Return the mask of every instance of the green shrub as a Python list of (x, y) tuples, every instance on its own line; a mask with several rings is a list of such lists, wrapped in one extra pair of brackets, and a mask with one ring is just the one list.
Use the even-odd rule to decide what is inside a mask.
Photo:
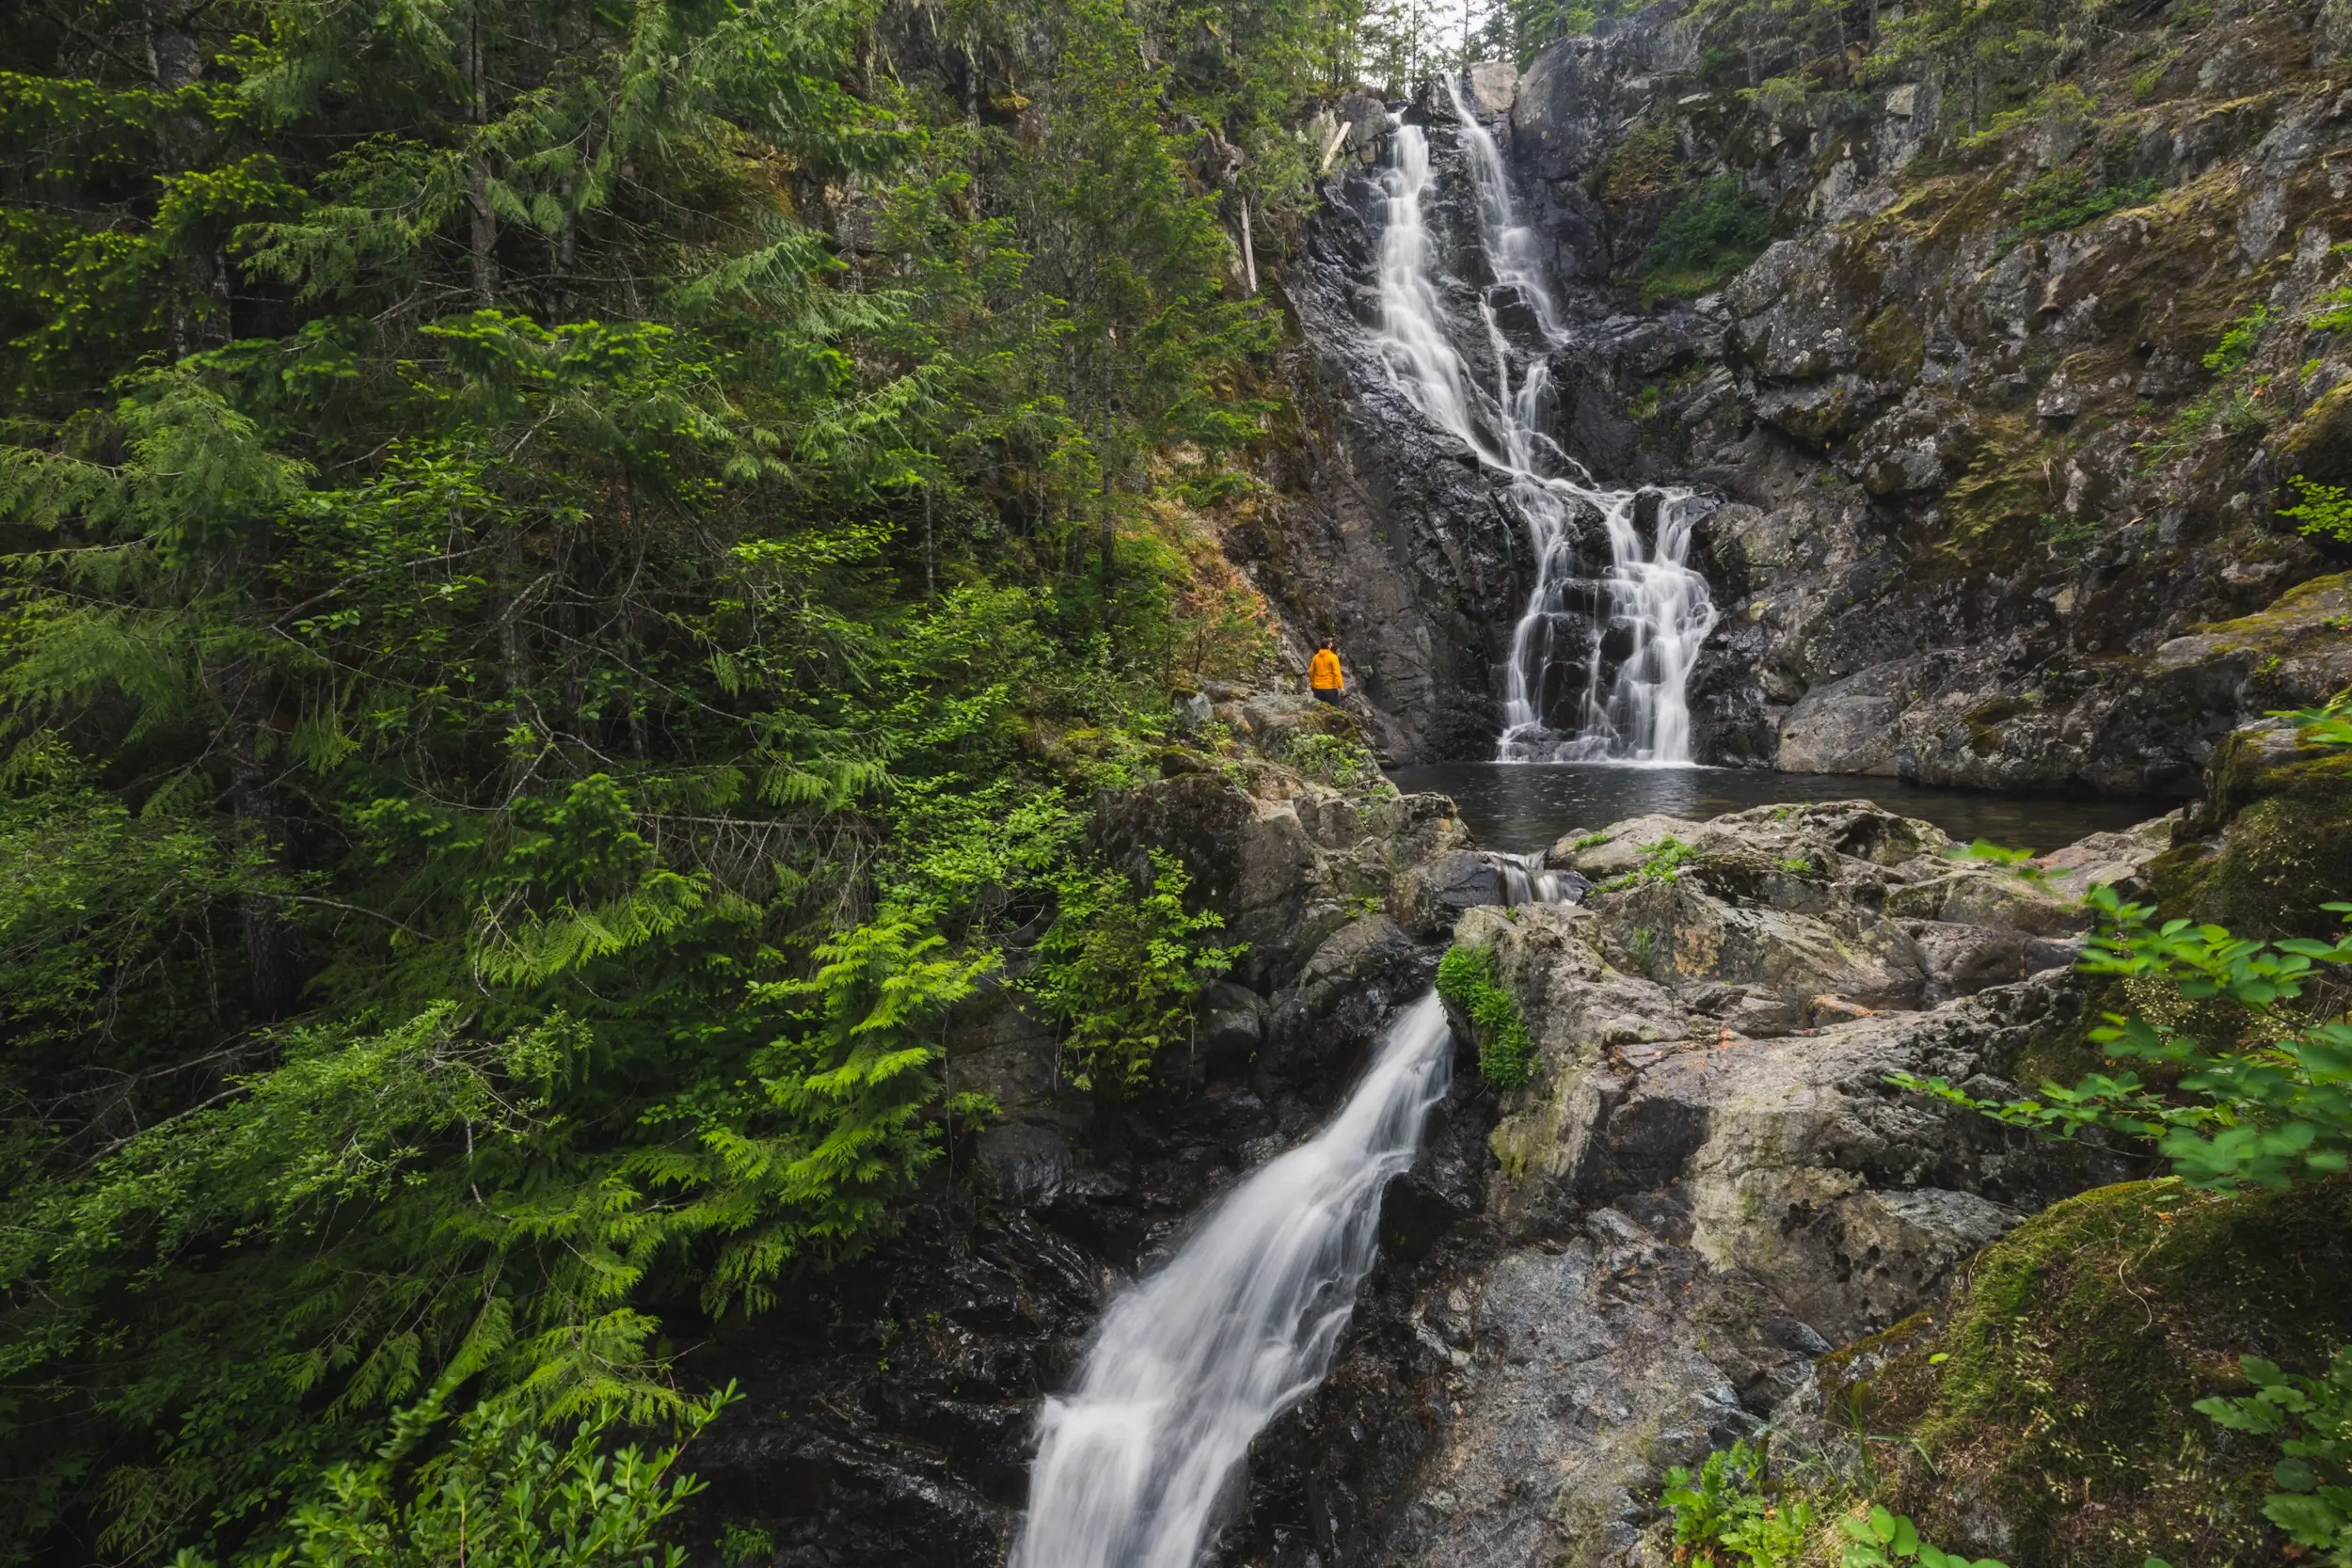
[(2298, 474), (2291, 480), (2298, 495), (2297, 504), (2280, 509), (2280, 515), (2296, 522), (2302, 534), (2329, 538), (2341, 543), (2352, 543), (2352, 498), (2348, 498), (2344, 487), (2313, 482)]
[(2095, 519), (2088, 517), (2065, 518), (2052, 513), (2042, 518), (2042, 539), (2053, 554), (2071, 564), (2079, 565), (2099, 538), (2100, 529)]
[(1849, 1541), (1842, 1559), (1842, 1568), (1892, 1568), (1895, 1564), (1916, 1563), (1919, 1568), (2005, 1568), (2000, 1562), (1990, 1559), (1971, 1560), (1963, 1554), (1948, 1553), (1920, 1539), (1914, 1522), (1875, 1504), (1866, 1516), (1851, 1517), (1840, 1522)]
[(2213, 349), (2203, 356), (2201, 362), (2206, 369), (2224, 375), (2235, 373), (2250, 361), (2275, 319), (2275, 310), (2265, 305), (2257, 307), (2232, 324)]
[[(2155, 985), (2189, 1004), (2222, 1003), (2242, 1024), (2231, 1038), (2212, 1043), (2188, 1030), (2189, 1016), (2109, 1016), (2090, 1036), (2112, 1057), (2154, 1062), (2176, 1080), (2171, 1090), (2144, 1084), (2137, 1073), (2091, 1074), (2072, 1087), (2045, 1082), (2041, 1101), (1982, 1101), (1939, 1079), (1895, 1074), (1893, 1082), (2009, 1122), (2066, 1138), (2092, 1127), (2153, 1143), (2190, 1184), (2213, 1189), (2250, 1184), (2278, 1189), (2343, 1172), (2352, 1161), (2352, 1024), (2340, 1017), (2310, 1018), (2292, 1006), (2321, 974), (2316, 965), (2352, 966), (2352, 934), (2329, 943), (2297, 937), (2271, 943), (2237, 938), (2224, 927), (2177, 919), (2152, 927), (2153, 911), (2103, 887), (2089, 895), (2103, 921), (2081, 966), (2087, 973)], [(2306, 737), (2324, 737), (2344, 727), (2340, 711), (2307, 715)], [(2352, 903), (2325, 906), (2352, 921)]]
[(1281, 760), (1302, 774), (1335, 786), (1351, 789), (1376, 786), (1386, 782), (1377, 761), (1366, 747), (1342, 736), (1319, 732), (1301, 731), (1294, 735), (1282, 751)]
[[(617, 1408), (607, 1406), (574, 1423), (567, 1436), (551, 1437), (517, 1401), (501, 1401), (468, 1411), (437, 1453), (431, 1443), (443, 1422), (447, 1385), (399, 1415), (372, 1463), (337, 1465), (323, 1475), (317, 1494), (295, 1508), (290, 1520), (291, 1548), (247, 1553), (238, 1560), (243, 1568), (416, 1568), (420, 1565), (473, 1563), (499, 1568), (682, 1568), (687, 1553), (657, 1541), (657, 1530), (703, 1487), (691, 1476), (671, 1477), (681, 1446), (738, 1397), (732, 1386), (682, 1410), (681, 1443), (649, 1455), (633, 1444), (610, 1449), (625, 1420)], [(173, 1568), (210, 1568), (210, 1560), (195, 1549), (182, 1550)]]
[(1756, 259), (1772, 240), (1772, 209), (1762, 198), (1746, 191), (1735, 175), (1723, 175), (1685, 191), (1665, 217), (1636, 267), (1645, 308), (1661, 299), (1698, 297), (1721, 287)]
[(2282, 1439), (2283, 1460), (2274, 1468), (2273, 1480), (2282, 1490), (2266, 1497), (2263, 1512), (2299, 1545), (2324, 1550), (2332, 1565), (2352, 1564), (2352, 1346), (2337, 1352), (2324, 1378), (2285, 1374), (2272, 1362), (2251, 1356), (2240, 1357), (2241, 1370), (2257, 1392), (2239, 1399), (2217, 1397), (2199, 1401), (2194, 1407), (2226, 1428), (2269, 1437), (2296, 1429), (2302, 1434)]
[(1436, 983), (1440, 996), (1470, 1021), (1478, 1045), (1482, 1077), (1492, 1086), (1504, 1090), (1523, 1085), (1533, 1074), (1534, 1049), (1514, 998), (1497, 983), (1495, 954), (1488, 948), (1454, 945), (1440, 959)]
[(2004, 256), (2028, 236), (2040, 236), (2077, 228), (2115, 212), (2147, 203), (2164, 188), (2161, 179), (2108, 182), (2077, 168), (2059, 168), (2037, 177), (2023, 190), (2005, 198), (2012, 204), (2015, 220), (1996, 243), (1995, 257)]
[[(1699, 1568), (1737, 1568), (1733, 1555), (1749, 1568), (1795, 1568), (1805, 1560), (1817, 1519), (1813, 1502), (1787, 1485), (1775, 1486), (1767, 1474), (1765, 1450), (1743, 1440), (1708, 1454), (1695, 1473), (1679, 1465), (1667, 1470), (1660, 1501), (1670, 1514), (1677, 1561)], [(1916, 1564), (1918, 1568), (2006, 1568), (1997, 1561), (1947, 1553), (1921, 1540), (1913, 1522), (1874, 1504), (1867, 1513), (1840, 1521), (1846, 1541), (1841, 1568), (1895, 1568), (1899, 1564)]]
[(1695, 1474), (1681, 1465), (1669, 1469), (1661, 1499), (1671, 1514), (1677, 1561), (1711, 1567), (1719, 1562), (1718, 1547), (1744, 1558), (1750, 1568), (1792, 1568), (1807, 1541), (1814, 1524), (1813, 1507), (1802, 1498), (1777, 1499), (1767, 1493), (1763, 1449), (1737, 1440), (1729, 1449), (1709, 1453)]
[(1151, 878), (1140, 887), (1122, 871), (1107, 866), (1072, 868), (1057, 882), (1057, 917), (1037, 948), (1038, 964), (1022, 984), (1064, 1029), (1065, 1073), (1075, 1086), (1124, 1099), (1146, 1086), (1168, 1050), (1191, 1038), (1196, 1000), (1203, 986), (1229, 967), (1242, 948), (1207, 946), (1202, 936), (1223, 925), (1215, 911), (1187, 912), (1184, 903), (1190, 878), (1180, 861), (1157, 849), (1150, 851)]

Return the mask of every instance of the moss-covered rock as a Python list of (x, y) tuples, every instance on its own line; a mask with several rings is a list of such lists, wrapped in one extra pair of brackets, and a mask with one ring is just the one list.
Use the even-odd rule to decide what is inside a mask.
[(2210, 1568), (2274, 1560), (2283, 1540), (2260, 1514), (2276, 1450), (2223, 1430), (2191, 1408), (2198, 1398), (2242, 1388), (2235, 1358), (2251, 1353), (2297, 1370), (2316, 1370), (2352, 1333), (2352, 1185), (2339, 1180), (2292, 1194), (2213, 1197), (2166, 1180), (2098, 1189), (2050, 1208), (1984, 1252), (1949, 1302), (1824, 1361), (1820, 1378), (1829, 1407), (1858, 1426), (1887, 1472), (1881, 1493), (1937, 1540), (2041, 1568), (2139, 1568), (2148, 1557)]
[(2281, 726), (2235, 731), (2216, 753), (2201, 822), (2208, 836), (2184, 846), (2151, 865), (2149, 876), (2163, 913), (2217, 923), (2250, 937), (2320, 936), (2335, 931), (2339, 922), (2321, 906), (2352, 896), (2352, 755), (2303, 748), (2291, 729)]
[(2339, 485), (2352, 480), (2352, 380), (2334, 386), (2278, 438), (2274, 448), (2283, 471)]

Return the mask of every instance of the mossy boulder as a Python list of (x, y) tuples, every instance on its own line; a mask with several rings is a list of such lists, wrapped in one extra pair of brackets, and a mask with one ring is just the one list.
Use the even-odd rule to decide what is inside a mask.
[(2245, 1390), (2236, 1357), (2251, 1353), (2296, 1370), (2316, 1371), (2352, 1334), (2352, 1184), (2338, 1180), (2293, 1193), (2212, 1197), (2166, 1180), (2102, 1188), (2051, 1207), (1988, 1249), (1948, 1302), (1825, 1360), (1820, 1371), (1828, 1408), (1863, 1430), (1888, 1474), (1881, 1495), (1939, 1542), (2043, 1568), (2138, 1568), (2149, 1557), (2213, 1568), (2276, 1560), (2283, 1540), (2260, 1513), (2278, 1451), (2265, 1441), (2226, 1432), (2191, 1408), (2201, 1397)]
[(2292, 729), (2281, 726), (2235, 731), (2218, 750), (2212, 765), (2201, 823), (2212, 836), (2176, 849), (2150, 865), (2149, 878), (2163, 913), (2217, 923), (2247, 936), (2325, 936), (2338, 929), (2338, 921), (2321, 906), (2352, 897), (2352, 753), (2303, 748)]
[(2335, 386), (2319, 399), (2277, 439), (2274, 449), (2282, 471), (2324, 483), (2342, 484), (2352, 481), (2352, 380)]

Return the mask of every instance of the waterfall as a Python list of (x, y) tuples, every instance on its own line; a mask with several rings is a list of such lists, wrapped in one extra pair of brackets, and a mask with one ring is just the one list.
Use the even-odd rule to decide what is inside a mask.
[[(1428, 216), (1434, 183), (1428, 132), (1408, 123), (1393, 133), (1377, 273), (1383, 354), (1395, 383), (1435, 423), (1470, 445), (1484, 466), (1504, 474), (1536, 562), (1534, 585), (1512, 636), (1503, 682), (1503, 725), (1496, 758), (1502, 761), (1604, 759), (1686, 764), (1692, 755), (1687, 680), (1717, 615), (1704, 578), (1686, 563), (1692, 531), (1705, 508), (1688, 490), (1639, 492), (1605, 488), (1542, 431), (1552, 396), (1549, 354), (1565, 339), (1531, 229), (1519, 222), (1500, 148), (1446, 79), (1476, 203), (1478, 242), (1494, 282), (1476, 292), (1478, 325), (1496, 367), (1493, 387), (1477, 386), (1441, 299), (1449, 284)], [(1578, 548), (1590, 520), (1597, 520), (1606, 535), (1611, 563), (1598, 578), (1577, 576)], [(1534, 353), (1517, 352), (1504, 330), (1504, 317), (1523, 315), (1540, 344)], [(1555, 646), (1563, 625), (1584, 622), (1581, 647)], [(1548, 720), (1573, 702), (1574, 730), (1564, 734)], [(1583, 676), (1573, 691), (1557, 689), (1579, 664)]]
[(1452, 1043), (1435, 993), (1412, 1005), (1387, 1030), (1363, 1078), (1324, 1130), (1255, 1172), (1213, 1210), (1166, 1266), (1123, 1292), (1109, 1307), (1074, 1391), (1045, 1402), (1027, 1518), (1010, 1557), (1011, 1568), (1193, 1568), (1234, 1486), (1249, 1442), (1271, 1419), (1309, 1392), (1327, 1371), (1375, 1255), (1381, 1192), (1415, 1157), (1427, 1116), (1448, 1086)]
[(1580, 903), (1592, 883), (1574, 870), (1554, 870), (1547, 867), (1547, 851), (1519, 852), (1486, 851), (1486, 858), (1497, 867), (1503, 880), (1505, 908), (1533, 904)]

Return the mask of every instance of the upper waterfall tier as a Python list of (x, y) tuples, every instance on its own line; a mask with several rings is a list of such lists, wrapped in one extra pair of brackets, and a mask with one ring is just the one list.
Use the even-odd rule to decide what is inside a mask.
[[(1717, 615), (1704, 578), (1686, 562), (1701, 503), (1686, 490), (1633, 491), (1604, 487), (1547, 432), (1557, 414), (1550, 360), (1566, 337), (1530, 229), (1519, 222), (1502, 150), (1448, 79), (1454, 125), (1436, 132), (1452, 143), (1452, 176), (1469, 182), (1474, 221), (1452, 256), (1432, 215), (1442, 179), (1430, 127), (1404, 124), (1392, 133), (1377, 268), (1380, 347), (1390, 374), (1417, 408), (1502, 476), (1534, 557), (1532, 586), (1514, 627), (1502, 673), (1502, 727), (1495, 754), (1500, 761), (1607, 759), (1669, 763), (1691, 760), (1690, 674)], [(1490, 366), (1490, 383), (1472, 365)]]

